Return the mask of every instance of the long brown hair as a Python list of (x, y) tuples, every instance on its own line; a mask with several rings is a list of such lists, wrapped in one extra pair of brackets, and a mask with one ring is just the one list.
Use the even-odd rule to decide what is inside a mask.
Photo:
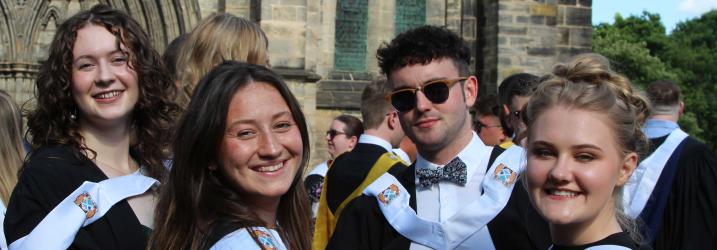
[(22, 142), (22, 119), (20, 111), (11, 96), (4, 91), (0, 89), (0, 197), (6, 205), (9, 200), (10, 196), (18, 180), (18, 171), (22, 165), (25, 154)]
[(73, 50), (78, 30), (90, 24), (104, 27), (117, 38), (117, 46), (125, 45), (127, 49), (131, 68), (138, 73), (139, 98), (132, 113), (132, 132), (138, 140), (131, 141), (131, 149), (141, 157), (141, 164), (147, 167), (150, 176), (159, 179), (167, 172), (163, 164), (171, 134), (170, 127), (173, 123), (172, 119), (179, 109), (173, 102), (174, 88), (171, 78), (158, 53), (152, 46), (147, 35), (136, 21), (124, 13), (105, 5), (96, 5), (89, 10), (81, 12), (71, 17), (60, 25), (52, 41), (48, 59), (42, 63), (36, 82), (35, 95), (37, 102), (34, 110), (28, 112), (28, 139), (34, 149), (47, 145), (68, 145), (77, 157), (88, 151), (88, 157), (93, 158), (96, 153), (84, 145), (82, 136), (79, 132), (81, 114), (71, 95)]
[(235, 93), (249, 84), (269, 84), (277, 90), (286, 102), (300, 131), (303, 149), (302, 157), (299, 168), (289, 190), (281, 197), (277, 213), (278, 229), (286, 245), (291, 249), (310, 249), (310, 212), (307, 194), (301, 181), (301, 175), (309, 159), (309, 135), (305, 119), (298, 102), (280, 77), (265, 67), (251, 64), (234, 62), (225, 62), (214, 69), (201, 79), (189, 105), (178, 126), (174, 146), (175, 157), (168, 181), (163, 184), (155, 218), (155, 228), (149, 244), (151, 249), (207, 249), (227, 233), (240, 228), (264, 225), (248, 205), (245, 198), (222, 176), (221, 171), (209, 171), (209, 165), (219, 165), (219, 149), (224, 134), (229, 106)]

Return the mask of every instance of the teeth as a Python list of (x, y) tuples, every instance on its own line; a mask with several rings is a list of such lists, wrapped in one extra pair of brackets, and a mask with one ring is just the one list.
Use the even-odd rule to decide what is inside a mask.
[(256, 169), (259, 172), (274, 172), (280, 169), (283, 165), (283, 163), (281, 163), (271, 166), (260, 167)]
[(112, 98), (120, 94), (122, 92), (117, 90), (116, 91), (112, 91), (104, 93), (97, 95), (96, 94), (96, 98), (101, 99), (107, 99)]
[(573, 197), (577, 195), (577, 193), (575, 192), (560, 190), (549, 190), (549, 192), (551, 195), (562, 196), (569, 197)]

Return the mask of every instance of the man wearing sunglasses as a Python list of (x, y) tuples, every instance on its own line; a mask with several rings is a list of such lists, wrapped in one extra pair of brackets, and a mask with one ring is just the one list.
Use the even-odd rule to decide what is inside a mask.
[(335, 159), (326, 175), (325, 189), (322, 193), (314, 236), (314, 249), (324, 249), (333, 231), (336, 219), (340, 217), (343, 209), (349, 202), (360, 195), (367, 185), (372, 183), (374, 179), (394, 167), (392, 171), (397, 174), (405, 170), (407, 166), (391, 149), (398, 148), (404, 137), (404, 133), (399, 123), (397, 113), (385, 97), (391, 90), (384, 79), (372, 82), (364, 88), (361, 98), (361, 113), (365, 130), (353, 150), (341, 155)]
[(463, 39), (447, 29), (430, 26), (423, 26), (402, 33), (378, 50), (377, 55), (380, 67), (387, 77), (392, 91), (386, 97), (397, 111), (401, 125), (407, 136), (416, 144), (418, 155), (415, 163), (401, 173), (390, 171), (378, 178), (363, 191), (364, 195), (354, 200), (345, 208), (328, 245), (329, 249), (502, 249), (547, 249), (550, 241), (547, 225), (539, 220), (534, 226), (526, 217), (541, 220), (530, 204), (524, 189), (516, 183), (518, 174), (524, 166), (520, 163), (525, 151), (515, 146), (507, 149), (485, 146), (472, 129), (469, 109), (475, 101), (478, 93), (478, 80), (469, 72), (470, 50)]
[(540, 77), (526, 73), (519, 73), (510, 76), (503, 80), (499, 88), (499, 96), (500, 96), (504, 114), (504, 118), (510, 125), (514, 133), (513, 136), (514, 143), (519, 144), (523, 136), (523, 132), (526, 131), (526, 126), (521, 117), (522, 110), (540, 81)]

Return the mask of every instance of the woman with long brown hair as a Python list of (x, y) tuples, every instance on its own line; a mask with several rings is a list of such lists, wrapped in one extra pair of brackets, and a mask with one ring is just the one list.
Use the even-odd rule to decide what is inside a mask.
[(243, 249), (308, 249), (310, 245), (310, 214), (306, 191), (301, 183), (301, 175), (308, 161), (309, 153), (309, 136), (304, 116), (297, 101), (281, 78), (263, 66), (233, 62), (225, 62), (211, 71), (200, 82), (178, 127), (173, 152), (175, 157), (168, 181), (163, 184), (155, 222), (156, 226), (150, 244), (152, 249), (223, 249), (231, 245)]
[(173, 104), (173, 87), (170, 76), (140, 25), (126, 14), (104, 5), (99, 5), (70, 17), (60, 25), (51, 44), (48, 59), (41, 65), (36, 85), (36, 106), (28, 115), (28, 135), (33, 148), (31, 155), (22, 168), (18, 183), (10, 199), (5, 220), (5, 233), (11, 249), (145, 249), (152, 226), (155, 205), (156, 189), (152, 187), (167, 174), (167, 168), (163, 165), (171, 132), (170, 127), (178, 107)]
[[(22, 121), (21, 112), (11, 96), (4, 91), (0, 89), (0, 200), (0, 222), (4, 217), (7, 203), (14, 188), (17, 182), (17, 175), (19, 170), (23, 163), (25, 152), (22, 141)], [(0, 239), (0, 248), (6, 249), (7, 246), (1, 224), (0, 227), (0, 233), (3, 233)]]

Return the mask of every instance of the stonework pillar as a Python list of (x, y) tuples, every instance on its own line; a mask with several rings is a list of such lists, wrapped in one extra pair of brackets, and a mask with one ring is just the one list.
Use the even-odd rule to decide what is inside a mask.
[(366, 71), (373, 76), (378, 76), (380, 71), (376, 57), (376, 52), (380, 45), (385, 42), (389, 42), (394, 37), (395, 21), (394, 23), (395, 8), (396, 6), (394, 1), (370, 0), (368, 8), (368, 36), (366, 56)]

